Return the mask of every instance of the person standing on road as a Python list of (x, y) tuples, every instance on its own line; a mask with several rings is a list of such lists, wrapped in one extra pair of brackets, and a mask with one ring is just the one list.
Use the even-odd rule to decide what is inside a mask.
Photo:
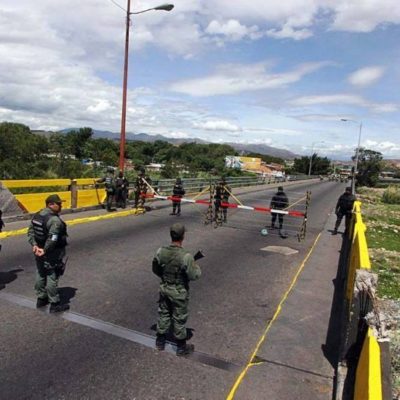
[[(271, 209), (282, 210), (288, 207), (289, 205), (289, 201), (287, 196), (284, 191), (282, 186), (279, 186), (278, 189), (277, 193), (273, 196), (270, 203), (270, 207)], [(275, 225), (277, 216), (278, 216), (279, 222), (279, 230), (282, 230), (283, 224), (283, 214), (272, 212), (271, 213), (271, 229), (275, 229)]]
[(5, 225), (2, 219), (2, 210), (0, 210), (0, 232), (2, 232), (2, 230), (5, 226)]
[[(231, 190), (229, 186), (227, 186), (226, 181), (223, 176), (220, 181), (215, 188), (214, 202), (215, 208), (215, 221), (220, 222), (227, 222), (227, 206), (222, 205), (222, 203), (229, 203), (230, 190)], [(223, 218), (221, 218), (221, 208), (222, 212)]]
[[(176, 199), (180, 199), (185, 195), (185, 191), (182, 182), (181, 178), (177, 178), (173, 188), (173, 197)], [(181, 201), (179, 200), (173, 200), (172, 204), (173, 210), (171, 214), (169, 215), (175, 215), (179, 216), (181, 213)]]
[(124, 176), (123, 171), (119, 171), (118, 177), (117, 177), (115, 182), (116, 190), (116, 206), (125, 209), (127, 200), (128, 194), (129, 183), (126, 177)]
[(145, 204), (147, 191), (148, 189), (148, 184), (151, 184), (151, 179), (145, 175), (145, 168), (141, 167), (137, 176), (135, 183), (135, 190), (134, 188), (135, 193), (134, 208), (144, 208)]
[(336, 205), (335, 212), (337, 216), (336, 223), (333, 231), (333, 235), (336, 235), (338, 233), (338, 229), (344, 216), (345, 216), (345, 234), (348, 230), (350, 224), (352, 213), (354, 202), (356, 198), (352, 193), (351, 187), (346, 187), (345, 191), (339, 198)]
[(57, 288), (59, 277), (63, 274), (65, 266), (63, 259), (65, 255), (65, 248), (67, 244), (67, 227), (65, 222), (60, 218), (59, 214), (62, 208), (62, 199), (56, 194), (48, 196), (45, 203), (46, 207), (34, 215), (31, 221), (28, 231), (28, 240), (32, 247), (36, 262), (37, 269), (35, 287), (37, 298), (36, 308), (43, 307), (50, 303), (50, 313), (65, 311), (69, 309), (69, 304), (60, 304), (60, 299)]
[(107, 167), (107, 175), (97, 181), (97, 183), (103, 183), (105, 184), (106, 196), (106, 207), (107, 211), (111, 211), (112, 209), (112, 204), (115, 193), (115, 188), (116, 190), (115, 184), (114, 169), (113, 167), (109, 167), (108, 169)]
[(182, 247), (185, 234), (185, 228), (183, 224), (176, 223), (171, 226), (170, 230), (170, 234), (172, 242), (169, 246), (164, 246), (158, 249), (152, 263), (152, 270), (154, 274), (161, 278), (159, 299), (156, 346), (159, 351), (164, 350), (166, 341), (166, 336), (172, 323), (174, 335), (177, 341), (177, 345), (176, 356), (183, 356), (194, 352), (194, 345), (187, 344), (188, 336), (186, 326), (188, 315), (189, 289), (189, 282), (198, 279), (201, 275), (201, 269), (196, 263), (193, 256)]

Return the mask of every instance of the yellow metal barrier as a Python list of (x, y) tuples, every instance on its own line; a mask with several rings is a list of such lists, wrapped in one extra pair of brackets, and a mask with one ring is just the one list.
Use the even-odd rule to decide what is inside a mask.
[(72, 183), (70, 179), (38, 179), (36, 180), (3, 180), (1, 181), (4, 186), (10, 189), (11, 188), (37, 187), (56, 186), (68, 186)]
[[(61, 186), (70, 188), (73, 184), (77, 186), (93, 186), (98, 178), (80, 178), (76, 179), (49, 179), (27, 180), (4, 180), (0, 182), (9, 189), (14, 188), (39, 187)], [(27, 193), (14, 195), (23, 211), (30, 213), (36, 212), (44, 207), (46, 198), (51, 194), (57, 193), (65, 202), (63, 205), (64, 208), (72, 208), (72, 191), (55, 191), (57, 192)], [(87, 207), (102, 204), (105, 200), (105, 193), (104, 189), (78, 189), (76, 192), (76, 208)]]
[(355, 201), (353, 209), (353, 221), (354, 227), (351, 246), (347, 286), (346, 295), (348, 300), (351, 301), (352, 297), (355, 278), (356, 269), (365, 269), (370, 270), (371, 268), (365, 232), (366, 232), (366, 227), (362, 220), (361, 211), (361, 201)]
[[(15, 195), (15, 197), (20, 204), (26, 212), (31, 213), (36, 212), (44, 207), (45, 207), (45, 199), (50, 195), (55, 192), (48, 192), (46, 193), (35, 193)], [(71, 192), (58, 192), (57, 193), (65, 203), (63, 203), (63, 208), (71, 208)]]
[(381, 400), (382, 398), (381, 361), (380, 360), (381, 356), (379, 344), (372, 331), (368, 328), (368, 332), (365, 338), (357, 367), (354, 391), (354, 400)]

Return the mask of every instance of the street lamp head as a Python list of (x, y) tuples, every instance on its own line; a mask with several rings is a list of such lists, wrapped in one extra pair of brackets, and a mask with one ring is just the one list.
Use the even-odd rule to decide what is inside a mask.
[(171, 11), (174, 7), (174, 5), (172, 4), (162, 4), (162, 5), (155, 7), (154, 6), (154, 10), (158, 10)]

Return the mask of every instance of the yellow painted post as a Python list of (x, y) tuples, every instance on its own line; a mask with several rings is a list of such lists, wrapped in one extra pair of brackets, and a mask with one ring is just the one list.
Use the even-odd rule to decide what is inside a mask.
[(382, 400), (382, 390), (381, 367), (381, 356), (379, 344), (370, 327), (366, 336), (364, 342), (357, 367), (354, 391), (354, 400)]

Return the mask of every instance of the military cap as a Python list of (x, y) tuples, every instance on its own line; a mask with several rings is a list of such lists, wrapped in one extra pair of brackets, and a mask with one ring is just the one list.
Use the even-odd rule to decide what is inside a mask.
[(66, 201), (64, 200), (62, 200), (59, 196), (58, 194), (52, 194), (47, 197), (45, 201), (47, 203), (45, 204), (54, 203), (61, 203)]
[(170, 227), (170, 231), (171, 235), (177, 236), (178, 237), (182, 237), (185, 232), (185, 227), (184, 225), (179, 223), (175, 223)]

